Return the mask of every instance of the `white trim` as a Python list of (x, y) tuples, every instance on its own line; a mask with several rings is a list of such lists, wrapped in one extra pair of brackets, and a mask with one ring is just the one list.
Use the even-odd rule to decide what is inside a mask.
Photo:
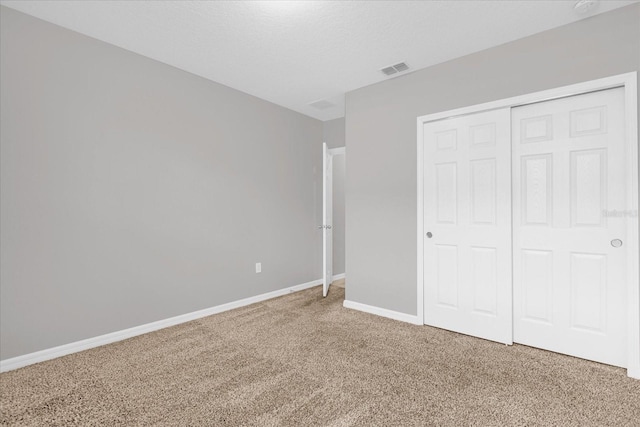
[(424, 324), (424, 238), (425, 234), (424, 229), (424, 144), (422, 143), (424, 136), (423, 134), (424, 130), (423, 123), (418, 117), (417, 130), (417, 208), (417, 307), (416, 316), (420, 324)]
[(332, 279), (333, 281), (338, 280), (345, 279), (346, 277), (346, 273), (343, 273), (339, 274), (333, 275)]
[(0, 372), (4, 372), (89, 349), (119, 341), (172, 326), (242, 307), (313, 287), (322, 284), (322, 278), (309, 282), (235, 301), (205, 309), (157, 321), (115, 332), (31, 353), (0, 361)]
[[(627, 239), (629, 243), (627, 267), (627, 278), (629, 282), (628, 297), (628, 349), (627, 372), (629, 377), (640, 379), (640, 265), (640, 237), (639, 233), (640, 223), (640, 218), (636, 217), (635, 221), (629, 216), (629, 226), (627, 232)], [(627, 206), (638, 214), (639, 203), (638, 172), (638, 146), (639, 142), (638, 138), (637, 83), (637, 76), (635, 75), (625, 82), (625, 118), (627, 141), (627, 170), (630, 175), (631, 184), (627, 194)]]
[(363, 312), (404, 322), (409, 323), (416, 325), (422, 325), (422, 322), (418, 321), (418, 317), (416, 316), (390, 310), (356, 302), (348, 300), (345, 300), (342, 305), (346, 308), (351, 309)]
[(550, 89), (489, 102), (437, 113), (430, 114), (418, 117), (418, 124), (475, 113), (477, 112), (503, 108), (508, 107), (514, 107), (581, 94), (598, 90), (603, 90), (621, 86), (630, 87), (629, 85), (637, 80), (637, 71), (608, 77)]
[[(424, 123), (449, 118), (490, 110), (518, 106), (576, 95), (598, 90), (603, 90), (616, 87), (624, 87), (625, 91), (626, 130), (627, 142), (627, 178), (631, 183), (627, 193), (628, 209), (638, 211), (638, 170), (637, 71), (561, 87), (466, 107), (417, 117), (417, 163), (418, 167), (417, 176), (417, 233), (417, 298), (418, 318), (424, 318), (423, 296), (424, 288), (423, 265), (423, 206), (424, 202), (423, 183), (424, 172), (422, 138), (422, 127)], [(631, 224), (628, 228), (626, 238), (629, 244), (627, 269), (628, 287), (628, 352), (627, 375), (634, 378), (640, 378), (640, 253), (639, 218), (629, 218)]]

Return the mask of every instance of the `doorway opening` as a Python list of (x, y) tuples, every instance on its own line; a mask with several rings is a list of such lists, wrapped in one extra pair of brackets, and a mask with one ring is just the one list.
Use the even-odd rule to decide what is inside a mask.
[(319, 227), (323, 234), (323, 297), (327, 296), (330, 287), (334, 280), (340, 280), (339, 285), (344, 288), (345, 271), (344, 254), (345, 221), (344, 216), (345, 207), (344, 188), (346, 165), (346, 148), (342, 147), (329, 149), (325, 141), (323, 145), (323, 208), (322, 212), (323, 222)]

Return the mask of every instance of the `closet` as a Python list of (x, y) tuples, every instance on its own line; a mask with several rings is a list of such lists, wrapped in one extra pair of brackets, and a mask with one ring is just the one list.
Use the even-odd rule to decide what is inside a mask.
[(638, 301), (630, 305), (628, 297), (636, 295), (637, 275), (628, 273), (638, 266), (631, 261), (637, 254), (637, 242), (628, 242), (629, 236), (637, 238), (637, 212), (634, 218), (632, 207), (637, 208), (637, 195), (628, 197), (638, 187), (629, 179), (637, 173), (637, 163), (630, 162), (625, 122), (625, 87), (614, 87), (528, 103), (487, 109), (434, 120), (427, 116), (418, 120), (420, 198), (419, 239), (419, 280), (423, 287), (422, 309), (425, 324), (508, 344), (519, 343), (626, 368), (629, 355), (636, 356), (636, 339), (629, 336), (628, 324), (635, 325)]

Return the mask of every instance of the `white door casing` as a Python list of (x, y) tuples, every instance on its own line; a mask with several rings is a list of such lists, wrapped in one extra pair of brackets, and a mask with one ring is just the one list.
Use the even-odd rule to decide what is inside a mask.
[[(517, 107), (512, 110), (513, 171), (514, 333), (515, 342), (622, 367), (627, 367), (627, 339), (626, 226), (628, 219), (624, 215), (614, 216), (615, 212), (624, 213), (626, 209), (626, 187), (624, 123), (624, 88), (617, 88)], [(623, 246), (613, 248), (617, 238)]]
[(323, 223), (322, 227), (323, 237), (323, 297), (327, 296), (333, 277), (332, 265), (333, 261), (332, 238), (332, 203), (333, 199), (332, 192), (332, 156), (325, 141), (323, 144)]
[(424, 178), (424, 320), (426, 324), (508, 344), (512, 344), (511, 261), (511, 197), (509, 108), (426, 123), (423, 128)]

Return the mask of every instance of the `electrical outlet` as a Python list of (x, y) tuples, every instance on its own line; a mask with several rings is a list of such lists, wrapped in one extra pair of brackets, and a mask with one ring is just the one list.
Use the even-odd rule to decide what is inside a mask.
[(261, 273), (262, 270), (261, 263), (256, 263), (255, 266), (256, 273)]

